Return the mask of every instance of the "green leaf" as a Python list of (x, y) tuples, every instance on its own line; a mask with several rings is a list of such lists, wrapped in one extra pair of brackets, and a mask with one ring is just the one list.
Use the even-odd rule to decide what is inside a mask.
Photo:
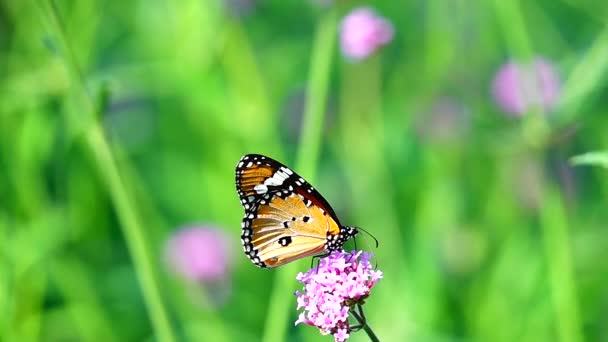
[(570, 158), (570, 163), (573, 165), (589, 165), (600, 166), (608, 169), (608, 151), (593, 151), (595, 152), (590, 152)]

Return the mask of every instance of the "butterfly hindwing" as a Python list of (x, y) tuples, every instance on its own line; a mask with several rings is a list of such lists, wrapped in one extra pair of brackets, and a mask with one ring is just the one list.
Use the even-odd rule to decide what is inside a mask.
[(315, 189), (300, 176), (284, 165), (268, 157), (254, 154), (249, 154), (240, 159), (236, 169), (236, 181), (237, 191), (245, 211), (245, 215), (242, 222), (242, 242), (245, 253), (255, 265), (262, 267), (276, 267), (307, 256), (316, 255), (341, 247), (345, 239), (356, 234), (356, 230), (344, 231), (330, 205)]
[(246, 254), (256, 265), (264, 267), (275, 267), (303, 257), (319, 254), (325, 251), (328, 234), (339, 234), (340, 229), (337, 223), (319, 207), (304, 199), (303, 195), (292, 193), (285, 195), (274, 195), (270, 201), (261, 201), (253, 205), (253, 210), (249, 211), (243, 221), (243, 227), (242, 237)]

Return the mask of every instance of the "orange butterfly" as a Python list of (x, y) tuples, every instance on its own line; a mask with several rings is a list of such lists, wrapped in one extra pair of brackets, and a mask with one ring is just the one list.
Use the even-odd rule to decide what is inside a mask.
[(334, 211), (325, 199), (305, 180), (286, 166), (268, 157), (256, 154), (249, 154), (242, 157), (236, 167), (236, 189), (245, 212), (242, 224), (242, 232), (241, 236), (244, 252), (255, 265), (265, 268), (277, 267), (304, 257), (328, 253), (341, 249), (346, 241), (358, 233), (358, 228), (341, 225)]

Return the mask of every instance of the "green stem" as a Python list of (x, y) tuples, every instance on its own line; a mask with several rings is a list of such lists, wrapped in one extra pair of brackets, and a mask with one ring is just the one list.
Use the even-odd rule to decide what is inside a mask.
[(557, 332), (561, 341), (571, 341), (575, 342), (584, 340), (581, 325), (576, 290), (576, 280), (572, 258), (567, 215), (562, 203), (562, 199), (558, 191), (547, 184), (546, 195), (540, 213), (541, 226), (543, 235), (543, 245), (547, 262), (552, 301), (555, 313)]
[[(337, 15), (335, 10), (328, 11), (318, 25), (315, 37), (311, 61), (309, 81), (306, 94), (307, 105), (304, 117), (296, 165), (296, 169), (309, 180), (313, 179), (318, 158), (321, 142), (331, 63), (335, 40)], [(294, 262), (278, 269), (271, 294), (268, 312), (266, 318), (263, 341), (273, 342), (285, 340), (289, 316), (289, 308), (293, 301), (293, 287), (295, 283), (295, 276), (301, 263)]]
[(143, 295), (154, 329), (159, 341), (175, 341), (174, 335), (160, 294), (160, 287), (155, 278), (152, 257), (146, 241), (144, 232), (120, 174), (110, 148), (99, 126), (95, 125), (87, 132), (86, 139), (95, 156), (101, 174), (110, 189), (110, 195), (116, 208), (126, 242), (134, 264)]
[(158, 341), (170, 342), (175, 340), (166, 310), (163, 304), (160, 292), (160, 287), (155, 278), (153, 258), (146, 242), (145, 235), (134, 205), (129, 196), (124, 180), (120, 174), (119, 168), (96, 117), (95, 105), (90, 95), (87, 93), (83, 78), (68, 40), (57, 9), (51, 0), (41, 2), (41, 6), (48, 15), (49, 23), (66, 55), (64, 60), (72, 78), (78, 86), (74, 88), (79, 98), (84, 114), (88, 115), (83, 121), (77, 122), (82, 129), (87, 143), (95, 158), (99, 172), (109, 189), (109, 193), (114, 204), (117, 214), (135, 269), (143, 294), (144, 300)]
[(581, 58), (577, 58), (577, 62), (574, 66), (570, 68), (570, 73), (568, 74), (564, 83), (562, 95), (560, 99), (561, 112), (558, 118), (560, 124), (565, 125), (575, 120), (582, 121), (589, 118), (581, 114), (585, 112), (580, 109), (584, 104), (590, 102), (590, 98), (596, 91), (608, 72), (608, 24), (597, 36), (595, 40)]
[(306, 106), (303, 121), (303, 126), (299, 140), (298, 153), (298, 158), (296, 164), (299, 171), (310, 176), (314, 174), (315, 169), (318, 159), (324, 124), (324, 117), (328, 93), (331, 62), (336, 33), (336, 15), (335, 11), (328, 12), (325, 18), (320, 22), (316, 33), (311, 62), (311, 69), (306, 94)]
[(381, 341), (379, 339), (367, 322), (364, 315), (363, 310), (360, 304), (357, 304), (358, 310), (359, 310), (359, 314), (354, 310), (351, 311), (352, 316), (354, 317), (361, 326), (361, 328), (365, 331), (372, 342), (377, 342)]
[(525, 23), (520, 6), (519, 0), (508, 1), (494, 0), (495, 12), (497, 16), (498, 22), (503, 32), (504, 39), (506, 40), (509, 51), (517, 59), (526, 62), (530, 62), (534, 56), (534, 52), (527, 32)]

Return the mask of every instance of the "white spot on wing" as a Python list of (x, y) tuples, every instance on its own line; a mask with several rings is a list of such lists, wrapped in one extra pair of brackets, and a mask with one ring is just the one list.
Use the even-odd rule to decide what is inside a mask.
[(274, 178), (274, 176), (270, 178), (267, 178), (264, 182), (265, 185), (274, 186), (278, 186), (282, 185), (282, 180), (277, 180), (279, 179)]
[(284, 171), (288, 169), (282, 167), (282, 168), (275, 172), (272, 177), (269, 178), (264, 181), (264, 184), (274, 186), (278, 186), (282, 185), (285, 180), (289, 177), (289, 174)]
[(254, 186), (254, 190), (259, 194), (263, 194), (267, 192), (268, 190), (268, 188), (266, 184), (258, 184)]

